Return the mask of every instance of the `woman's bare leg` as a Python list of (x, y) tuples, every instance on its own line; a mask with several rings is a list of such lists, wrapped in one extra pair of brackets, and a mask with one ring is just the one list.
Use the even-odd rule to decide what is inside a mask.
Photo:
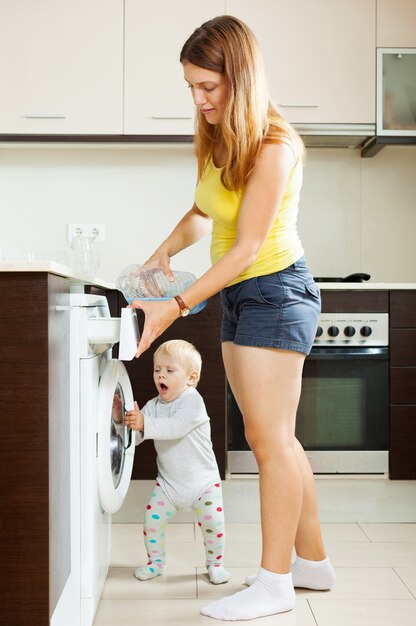
[(238, 402), (244, 419), (246, 438), (256, 458), (259, 469), (259, 478), (262, 536), (262, 554), (261, 567), (255, 580), (249, 588), (218, 601), (200, 610), (204, 615), (225, 620), (246, 620), (283, 612), (293, 609), (295, 600), (291, 569), (291, 557), (303, 500), (303, 481), (295, 450), (295, 417), (300, 394), (301, 378), (304, 356), (300, 353), (270, 349), (226, 344), (225, 361), (227, 371), (229, 362), (232, 371), (227, 373), (238, 398)]
[[(325, 558), (325, 551), (322, 539), (317, 510), (315, 481), (313, 475), (309, 462), (302, 447), (299, 442), (295, 439), (294, 444), (294, 448), (303, 483), (302, 500), (302, 506), (297, 529), (295, 543), (297, 554), (305, 559), (320, 560)], [(222, 344), (223, 350), (223, 357), (228, 380), (234, 396), (241, 412), (241, 405), (239, 396), (238, 379), (235, 362), (236, 358), (236, 352), (234, 344), (230, 342), (225, 342)], [(275, 497), (279, 497), (277, 493)]]
[(295, 450), (298, 463), (301, 471), (303, 482), (303, 497), (301, 514), (299, 520), (295, 541), (296, 554), (301, 557), (313, 561), (319, 561), (326, 558), (326, 554), (323, 542), (318, 514), (316, 492), (316, 484), (310, 464), (302, 447), (297, 439), (295, 442)]

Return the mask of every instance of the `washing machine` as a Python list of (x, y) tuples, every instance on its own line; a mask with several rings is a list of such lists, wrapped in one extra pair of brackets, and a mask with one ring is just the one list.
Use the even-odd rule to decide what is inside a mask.
[[(131, 386), (127, 371), (122, 361), (112, 358), (112, 346), (120, 340), (121, 318), (111, 318), (106, 297), (73, 292), (70, 296), (71, 342), (71, 420), (75, 432), (73, 446), (79, 450), (79, 488), (78, 493), (79, 507), (75, 501), (74, 511), (79, 517), (74, 533), (75, 543), (79, 540), (79, 621), (72, 615), (71, 625), (91, 626), (94, 618), (110, 563), (112, 513), (116, 512), (122, 505), (128, 490), (133, 466), (135, 447), (134, 433), (124, 424), (125, 412), (133, 408), (134, 400)], [(129, 358), (133, 357), (137, 348), (138, 334), (137, 318), (131, 309), (126, 310), (130, 332), (128, 339), (132, 341)]]

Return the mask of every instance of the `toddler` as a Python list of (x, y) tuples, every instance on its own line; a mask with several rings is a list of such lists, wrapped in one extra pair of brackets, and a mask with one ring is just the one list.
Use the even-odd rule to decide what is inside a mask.
[(154, 371), (153, 376), (158, 396), (147, 402), (141, 411), (135, 401), (135, 409), (126, 413), (125, 423), (136, 432), (136, 445), (146, 439), (153, 439), (157, 455), (158, 476), (144, 515), (144, 539), (149, 559), (147, 564), (136, 569), (135, 576), (140, 580), (147, 580), (163, 574), (165, 567), (165, 533), (167, 525), (178, 510), (194, 510), (203, 535), (209, 580), (214, 584), (226, 583), (231, 577), (223, 566), (225, 539), (224, 516), (220, 476), (210, 437), (210, 423), (203, 399), (196, 389), (200, 376), (202, 361), (199, 353), (191, 343), (181, 340), (171, 340), (162, 344), (154, 353)]

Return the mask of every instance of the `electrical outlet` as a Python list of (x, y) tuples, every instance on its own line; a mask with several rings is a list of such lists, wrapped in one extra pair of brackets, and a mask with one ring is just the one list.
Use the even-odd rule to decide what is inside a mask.
[(67, 241), (71, 242), (79, 237), (91, 238), (95, 241), (100, 242), (105, 242), (105, 224), (99, 223), (69, 223), (67, 226)]

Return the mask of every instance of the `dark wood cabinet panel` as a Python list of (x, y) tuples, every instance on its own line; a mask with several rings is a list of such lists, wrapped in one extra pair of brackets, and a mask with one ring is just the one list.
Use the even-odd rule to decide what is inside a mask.
[[(153, 380), (153, 353), (160, 344), (167, 340), (180, 338), (188, 341), (195, 345), (202, 357), (202, 369), (201, 378), (198, 388), (205, 402), (207, 410), (211, 420), (211, 429), (213, 446), (222, 478), (225, 478), (226, 460), (226, 403), (225, 374), (221, 354), (220, 331), (222, 311), (219, 295), (211, 297), (206, 307), (200, 313), (179, 319), (159, 337), (141, 357), (130, 362), (125, 362), (131, 381), (135, 398), (140, 406), (144, 405), (147, 401), (155, 396), (156, 392)], [(136, 448), (136, 453), (133, 471), (133, 479), (154, 479), (157, 473), (153, 442), (147, 441)], [(143, 314), (138, 310), (139, 328), (143, 327)], [(126, 302), (120, 293), (119, 300), (119, 308), (126, 306)]]
[(402, 291), (399, 290), (390, 292), (390, 328), (416, 328), (416, 291), (410, 290)]
[(322, 307), (322, 311), (326, 313), (366, 313), (384, 313), (389, 311), (389, 291), (358, 291), (344, 290), (334, 291), (321, 289)]
[(416, 436), (416, 406), (390, 406), (390, 452), (389, 456), (390, 474), (390, 479), (403, 480), (407, 480), (416, 479), (416, 452), (415, 448)]
[[(69, 315), (64, 306), (58, 313), (56, 306), (64, 303), (61, 298), (69, 287), (65, 279), (42, 272), (1, 272), (0, 277), (0, 309), (1, 329), (0, 352), (0, 405), (2, 409), (0, 424), (0, 462), (2, 470), (0, 474), (0, 587), (2, 591), (2, 600), (0, 604), (0, 624), (7, 626), (48, 626), (57, 600), (70, 572), (71, 566), (67, 550), (70, 513), (70, 496), (67, 459), (53, 436), (57, 431), (61, 440), (69, 441), (69, 403), (68, 398), (69, 350), (64, 354), (65, 341), (69, 333)], [(50, 462), (55, 472), (51, 477)], [(51, 541), (51, 532), (58, 540)]]
[(395, 328), (390, 330), (390, 366), (416, 366), (416, 329), (401, 329)]
[(390, 367), (390, 403), (393, 405), (407, 405), (416, 404), (416, 367)]

